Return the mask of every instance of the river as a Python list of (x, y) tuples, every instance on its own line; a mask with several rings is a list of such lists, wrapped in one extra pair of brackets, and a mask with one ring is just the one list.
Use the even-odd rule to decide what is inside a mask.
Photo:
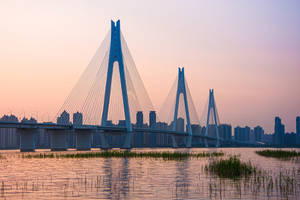
[[(147, 200), (156, 199), (295, 199), (300, 198), (300, 159), (284, 160), (263, 157), (256, 154), (257, 148), (193, 148), (191, 149), (133, 149), (133, 151), (179, 151), (186, 152), (221, 151), (225, 153), (225, 157), (231, 155), (239, 155), (241, 159), (246, 162), (250, 161), (254, 165), (270, 174), (274, 177), (274, 187), (267, 189), (263, 183), (259, 184), (251, 179), (233, 180), (219, 177), (206, 171), (205, 166), (214, 158), (192, 158), (185, 160), (168, 160), (149, 158), (83, 158), (79, 159), (71, 158), (45, 158), (41, 159), (35, 158), (22, 158), (22, 153), (16, 150), (0, 151), (0, 199), (143, 199)], [(282, 193), (282, 189), (276, 187), (277, 178), (279, 173), (284, 173), (293, 178), (294, 187), (292, 191)], [(38, 150), (35, 153), (45, 152), (50, 150)], [(74, 151), (60, 152), (62, 153), (74, 153)], [(93, 151), (100, 151), (94, 148)]]

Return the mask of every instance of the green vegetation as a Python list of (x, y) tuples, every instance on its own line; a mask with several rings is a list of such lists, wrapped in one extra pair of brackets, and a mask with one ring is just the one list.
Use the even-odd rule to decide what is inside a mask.
[(234, 179), (239, 178), (243, 176), (247, 176), (254, 172), (256, 172), (256, 168), (252, 166), (250, 162), (248, 163), (243, 163), (239, 158), (235, 156), (232, 156), (227, 159), (223, 159), (215, 160), (211, 162), (207, 165), (205, 167), (206, 171), (208, 171), (216, 174), (220, 177), (223, 178), (227, 178)]
[(289, 158), (296, 157), (300, 156), (300, 152), (293, 151), (277, 150), (264, 150), (260, 151), (256, 151), (257, 154), (263, 156), (267, 157), (282, 158)]
[(165, 160), (177, 160), (186, 159), (191, 157), (195, 158), (204, 157), (215, 157), (222, 156), (225, 154), (222, 152), (215, 152), (211, 153), (207, 152), (195, 153), (173, 152), (144, 152), (124, 151), (102, 151), (98, 152), (90, 152), (62, 153), (51, 153), (29, 154), (22, 154), (22, 158), (94, 158), (99, 157), (108, 158), (112, 157), (121, 158), (162, 158)]

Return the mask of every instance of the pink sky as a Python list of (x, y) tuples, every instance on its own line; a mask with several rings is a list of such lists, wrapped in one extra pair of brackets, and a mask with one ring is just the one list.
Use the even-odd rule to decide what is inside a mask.
[(121, 27), (146, 88), (157, 111), (163, 102), (177, 74), (177, 67), (185, 67), (185, 73), (199, 117), (208, 97), (208, 89), (213, 87), (221, 122), (236, 125), (263, 126), (268, 133), (273, 132), (274, 117), (278, 114), (286, 125), (286, 131), (295, 131), (295, 118), (300, 115), (300, 19), (300, 1), (262, 1), (258, 0), (238, 1), (233, 0), (223, 1), (148, 1), (53, 1), (33, 0), (19, 1), (1, 0), (0, 5), (0, 17), (1, 21), (0, 32), (0, 90), (1, 94), (0, 115), (13, 113), (19, 116), (38, 116), (39, 120), (51, 120), (62, 104), (110, 28), (110, 20), (121, 19)]

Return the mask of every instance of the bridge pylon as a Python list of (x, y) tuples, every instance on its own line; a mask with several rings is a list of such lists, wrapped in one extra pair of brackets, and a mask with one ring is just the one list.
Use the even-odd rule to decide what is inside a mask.
[[(191, 125), (190, 120), (189, 109), (186, 91), (185, 79), (184, 72), (184, 68), (178, 68), (178, 79), (176, 96), (176, 100), (174, 112), (173, 127), (173, 131), (176, 131), (176, 127), (178, 114), (178, 111), (180, 96), (182, 93), (183, 97), (185, 109), (185, 111), (187, 122), (187, 130), (188, 136), (185, 141), (186, 147), (191, 147), (192, 133)], [(173, 147), (177, 148), (177, 144), (174, 136), (172, 136), (172, 139)]]
[[(208, 108), (207, 121), (206, 125), (205, 136), (208, 136), (209, 125), (209, 121), (211, 113), (211, 109), (213, 112), (213, 118), (215, 123), (216, 133), (217, 140), (216, 147), (219, 147), (220, 145), (219, 135), (219, 131), (218, 126), (219, 126), (217, 118), (217, 114), (215, 102), (214, 95), (214, 91), (215, 90), (211, 89), (209, 91), (209, 101)], [(208, 147), (207, 139), (205, 139), (205, 146)]]
[[(108, 116), (109, 104), (110, 100), (111, 88), (112, 79), (114, 63), (118, 61), (119, 68), (119, 72), (121, 85), (123, 102), (125, 116), (126, 130), (126, 134), (125, 141), (122, 147), (127, 149), (130, 148), (131, 144), (132, 125), (131, 124), (129, 104), (127, 90), (125, 73), (123, 57), (121, 39), (120, 24), (120, 20), (116, 21), (118, 22), (111, 21), (111, 41), (110, 45), (109, 58), (107, 76), (105, 90), (104, 103), (102, 115), (101, 125), (106, 126)], [(100, 134), (101, 138), (101, 148), (108, 148), (106, 135), (104, 134)]]

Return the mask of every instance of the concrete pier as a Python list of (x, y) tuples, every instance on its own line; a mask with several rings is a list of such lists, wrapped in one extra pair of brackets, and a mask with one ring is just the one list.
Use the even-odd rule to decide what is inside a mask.
[(24, 128), (22, 129), (17, 129), (18, 134), (19, 132), (20, 138), (20, 151), (23, 152), (34, 152), (35, 150), (35, 148), (36, 136), (39, 130), (38, 128)]
[(92, 142), (92, 136), (93, 130), (87, 130), (79, 129), (75, 129), (76, 141), (76, 149), (79, 150), (91, 150)]
[(69, 132), (69, 130), (53, 129), (48, 129), (47, 132), (50, 133), (50, 139), (51, 137), (50, 144), (51, 151), (66, 151), (67, 149), (67, 136)]

